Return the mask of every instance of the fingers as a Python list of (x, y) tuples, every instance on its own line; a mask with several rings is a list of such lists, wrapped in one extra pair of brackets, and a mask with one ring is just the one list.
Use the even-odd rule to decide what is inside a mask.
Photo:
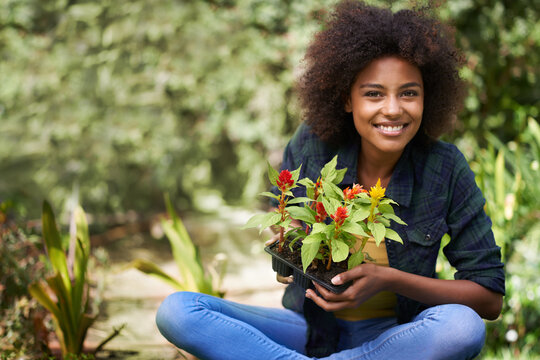
[(339, 294), (336, 294), (328, 290), (322, 286), (317, 283), (313, 281), (313, 283), (316, 289), (323, 298), (329, 301), (338, 301), (343, 300)]
[(276, 273), (276, 278), (278, 282), (285, 284), (289, 284), (293, 283), (293, 275), (285, 277), (280, 275)]
[(337, 285), (341, 285), (346, 283), (349, 281), (353, 281), (363, 276), (364, 274), (364, 268), (369, 266), (365, 264), (354, 267), (353, 269), (341, 273), (337, 275), (333, 278), (331, 280), (332, 284)]
[(313, 289), (308, 289), (306, 292), (306, 297), (312, 300), (313, 301), (320, 307), (327, 311), (335, 311), (344, 309), (348, 307), (348, 304), (344, 302), (331, 302), (327, 301), (323, 298), (316, 295), (315, 291), (311, 290)]

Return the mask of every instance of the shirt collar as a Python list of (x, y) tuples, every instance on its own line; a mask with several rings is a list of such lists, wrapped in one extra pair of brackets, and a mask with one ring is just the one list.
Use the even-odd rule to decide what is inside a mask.
[[(412, 144), (409, 142), (397, 163), (386, 191), (387, 197), (393, 200), (403, 207), (409, 207), (411, 202), (414, 180), (414, 165), (411, 158)], [(346, 168), (348, 169), (341, 183), (344, 186), (350, 186), (354, 183), (358, 183), (357, 174), (357, 164), (360, 142), (349, 142), (339, 147), (336, 152), (338, 156), (337, 169)], [(317, 159), (320, 163), (318, 167), (321, 168), (326, 164), (320, 161), (326, 157), (320, 157)]]

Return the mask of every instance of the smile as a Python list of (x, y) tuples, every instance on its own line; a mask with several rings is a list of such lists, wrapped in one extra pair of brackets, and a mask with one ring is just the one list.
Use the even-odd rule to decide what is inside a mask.
[(392, 126), (376, 125), (374, 126), (382, 132), (388, 134), (398, 134), (408, 125), (402, 125)]

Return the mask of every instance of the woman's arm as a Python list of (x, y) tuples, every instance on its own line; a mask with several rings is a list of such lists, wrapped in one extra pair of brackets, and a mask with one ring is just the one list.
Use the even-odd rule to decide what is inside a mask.
[(466, 305), (473, 309), (483, 318), (493, 320), (499, 316), (502, 306), (502, 295), (492, 291), (472, 281), (466, 280), (449, 280), (435, 279), (404, 272), (394, 268), (380, 266), (372, 264), (363, 264), (337, 276), (331, 281), (336, 285), (342, 284), (352, 280), (353, 284), (341, 294), (334, 294), (316, 283), (315, 286), (322, 297), (317, 296), (313, 290), (308, 290), (305, 295), (327, 311), (335, 311), (343, 309), (356, 307), (380, 291), (390, 291), (428, 305), (436, 305), (453, 303)]

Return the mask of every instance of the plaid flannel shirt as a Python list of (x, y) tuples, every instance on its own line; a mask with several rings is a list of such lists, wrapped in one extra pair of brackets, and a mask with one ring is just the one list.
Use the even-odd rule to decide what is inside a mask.
[[(462, 153), (453, 145), (438, 140), (427, 149), (410, 143), (405, 149), (395, 168), (385, 194), (400, 205), (394, 207), (395, 213), (409, 225), (405, 226), (392, 222), (391, 228), (401, 235), (404, 244), (386, 240), (386, 246), (390, 266), (403, 271), (432, 278), (436, 277), (436, 264), (443, 234), (448, 233), (452, 240), (442, 249), (451, 265), (456, 268), (455, 279), (464, 279), (472, 281), (501, 294), (505, 294), (505, 278), (500, 249), (495, 243), (491, 227), (491, 221), (484, 211), (485, 200), (475, 182), (474, 175)], [(281, 169), (295, 170), (302, 164), (300, 178), (307, 177), (315, 181), (320, 174), (321, 168), (337, 154), (338, 158), (338, 169), (346, 167), (347, 172), (340, 186), (345, 187), (357, 182), (357, 158), (360, 146), (358, 141), (334, 147), (323, 142), (302, 123), (285, 149)], [(428, 306), (405, 297), (398, 295), (397, 315), (400, 322), (407, 322)], [(283, 299), (284, 306), (300, 312), (303, 301), (303, 292), (287, 290)], [(294, 188), (295, 196), (305, 196), (305, 188)]]

